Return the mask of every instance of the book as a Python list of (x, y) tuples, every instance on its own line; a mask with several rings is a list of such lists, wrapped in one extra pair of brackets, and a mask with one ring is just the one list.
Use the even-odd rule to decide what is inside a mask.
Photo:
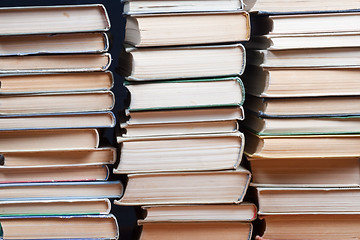
[[(53, 167), (55, 166), (43, 167), (20, 168), (4, 167), (0, 167), (0, 183), (16, 183), (41, 182), (68, 181), (88, 181), (107, 180), (109, 175), (109, 168), (105, 165), (74, 166), (68, 165), (69, 166)], [(61, 172), (61, 174), (57, 173)]]
[[(130, 93), (131, 101), (129, 107), (130, 111), (136, 111), (160, 109), (191, 108), (213, 107), (232, 106), (242, 105), (245, 97), (245, 91), (242, 81), (237, 77), (229, 77), (227, 78), (204, 79), (190, 80), (168, 81), (156, 81), (145, 84), (139, 84), (130, 82), (124, 86), (126, 86)], [(154, 93), (158, 97), (154, 98)]]
[(165, 13), (188, 12), (200, 12), (207, 11), (205, 12), (226, 11), (231, 11), (242, 10), (243, 6), (243, 2), (240, 0), (205, 0), (207, 1), (199, 0), (179, 0), (130, 0), (124, 1), (124, 14), (134, 14)]
[(286, 97), (308, 97), (339, 96), (360, 95), (360, 84), (359, 77), (360, 68), (303, 68), (299, 69), (279, 68), (264, 68), (248, 65), (242, 77), (247, 93), (259, 97), (267, 97), (271, 98)]
[(257, 50), (247, 51), (247, 59), (249, 64), (258, 65), (264, 67), (291, 68), (358, 68), (360, 65), (360, 61), (358, 61), (360, 54), (360, 48), (356, 47), (352, 48), (327, 48), (323, 49), (319, 48), (315, 49), (296, 49), (279, 51), (269, 50)]
[(277, 215), (268, 215), (260, 217), (266, 221), (266, 229), (263, 237), (266, 239), (289, 239), (300, 240), (304, 239), (311, 240), (319, 239), (330, 240), (342, 239), (347, 240), (359, 238), (359, 234), (358, 227), (360, 223), (360, 214), (356, 213), (330, 214), (311, 214)]
[(125, 36), (124, 43), (137, 47), (164, 46), (184, 45), (207, 44), (211, 44), (235, 42), (246, 41), (250, 39), (250, 18), (248, 13), (243, 11), (235, 11), (233, 12), (218, 12), (196, 13), (182, 13), (160, 14), (154, 14), (132, 15), (126, 17)]
[(201, 204), (240, 203), (243, 199), (245, 193), (250, 180), (250, 172), (242, 168), (238, 168), (237, 170), (221, 171), (184, 172), (166, 173), (136, 174), (128, 174), (128, 181), (124, 195), (120, 200), (115, 200), (114, 203), (120, 205), (153, 205), (176, 204)]
[(316, 135), (285, 135), (263, 136), (257, 135), (246, 131), (245, 136), (247, 143), (245, 147), (245, 152), (249, 157), (254, 159), (265, 158), (309, 158), (332, 157), (359, 157), (359, 151), (357, 147), (360, 143), (360, 134)]
[(68, 216), (69, 215), (62, 216), (39, 216), (17, 217), (1, 217), (0, 221), (2, 228), (2, 237), (5, 239), (59, 239), (59, 235), (66, 239), (87, 239), (91, 238), (104, 239), (118, 239), (119, 231), (116, 218), (111, 214), (106, 215), (80, 215)]
[(233, 222), (247, 222), (255, 220), (257, 216), (257, 210), (256, 206), (252, 203), (245, 202), (240, 204), (214, 205), (165, 205), (143, 206), (142, 208), (145, 213), (145, 218), (138, 220), (139, 224), (149, 223), (168, 222), (210, 222), (214, 221), (219, 222), (225, 222), (229, 221)]
[(360, 212), (360, 206), (359, 201), (360, 195), (359, 180), (357, 186), (359, 187), (324, 188), (326, 187), (310, 188), (303, 187), (299, 188), (283, 188), (275, 187), (269, 188), (257, 187), (259, 203), (259, 214), (283, 214), (306, 213), (343, 213)]
[(2, 60), (0, 63), (0, 74), (31, 73), (42, 73), (65, 72), (72, 72), (95, 71), (103, 71), (107, 70), (111, 63), (111, 57), (109, 53), (103, 53), (101, 54), (75, 54), (53, 55), (41, 55), (19, 56), (5, 56), (1, 58)]
[(359, 115), (360, 109), (358, 109), (360, 97), (356, 96), (341, 96), (319, 97), (279, 98), (259, 98), (248, 94), (244, 103), (244, 108), (255, 113), (261, 117), (338, 117), (355, 116)]
[(118, 137), (117, 140), (121, 144), (120, 159), (119, 165), (114, 169), (114, 173), (131, 173), (148, 172), (189, 171), (236, 169), (239, 165), (241, 161), (244, 147), (244, 135), (238, 131), (234, 133), (206, 134), (180, 135), (139, 138), (126, 138)]
[(70, 33), (66, 34), (36, 35), (27, 35), (5, 36), (0, 36), (0, 56), (6, 56), (17, 55), (21, 56), (25, 55), (44, 54), (55, 54), (78, 53), (100, 53), (107, 52), (109, 47), (109, 41), (107, 35), (104, 33), (99, 32), (95, 33)]
[[(265, 16), (259, 16), (259, 21), (255, 16), (254, 23), (259, 28), (255, 31), (264, 31), (269, 30), (268, 35), (281, 35), (288, 36), (293, 35), (314, 34), (353, 33), (358, 33), (360, 29), (357, 25), (352, 23), (360, 20), (360, 11), (347, 11), (343, 12), (338, 12), (325, 13), (293, 14), (280, 14)], [(265, 22), (268, 21), (268, 24), (259, 24)], [(270, 23), (271, 28), (268, 27)]]
[(252, 186), (273, 187), (341, 187), (358, 186), (360, 174), (359, 175), (360, 163), (358, 157), (344, 157), (330, 158), (299, 158), (283, 159), (269, 158), (256, 159), (248, 158), (251, 167), (252, 177)]
[(20, 130), (43, 129), (55, 129), (78, 128), (110, 128), (115, 126), (115, 115), (111, 112), (108, 111), (104, 112), (84, 112), (63, 114), (57, 113), (46, 114), (24, 115), (6, 115), (0, 116), (0, 124), (1, 128), (0, 131), (5, 130), (7, 131), (12, 130)]
[(11, 201), (4, 201), (0, 202), (1, 212), (0, 217), (7, 216), (17, 216), (21, 217), (28, 216), (36, 216), (43, 215), (41, 216), (66, 215), (85, 215), (108, 214), (110, 213), (111, 205), (110, 200), (105, 198), (103, 199), (57, 199), (53, 200)]
[(25, 7), (0, 8), (0, 29), (1, 35), (15, 35), (55, 33), (82, 32), (88, 32), (107, 31), (110, 27), (110, 22), (105, 7), (100, 4), (90, 4), (86, 5), (69, 5), (47, 6)]
[(252, 131), (260, 135), (284, 135), (289, 134), (294, 135), (323, 134), (347, 134), (360, 133), (360, 116), (338, 117), (319, 117), (299, 118), (295, 117), (289, 118), (264, 118), (256, 116), (256, 114), (249, 112), (246, 116), (246, 118), (243, 123), (243, 126)]
[(121, 133), (121, 137), (128, 138), (133, 138), (157, 136), (179, 135), (200, 134), (205, 134), (228, 133), (235, 133), (238, 129), (238, 120), (221, 120), (219, 121), (190, 122), (178, 123), (170, 123), (148, 124), (140, 124), (130, 125), (126, 123), (120, 124), (120, 127), (123, 128), (123, 132)]
[(249, 10), (262, 12), (269, 13), (283, 13), (294, 12), (292, 13), (301, 12), (320, 12), (353, 10), (360, 9), (360, 5), (358, 1), (352, 0), (344, 2), (340, 2), (335, 0), (328, 0), (320, 2), (315, 0), (303, 0), (299, 1), (299, 0), (290, 2), (286, 0), (244, 0), (245, 9), (249, 11)]
[(277, 35), (255, 36), (251, 37), (250, 42), (244, 44), (246, 47), (256, 49), (280, 50), (299, 49), (330, 48), (343, 47), (341, 48), (350, 47), (359, 47), (360, 34), (351, 32), (349, 33), (340, 33), (336, 32), (334, 33), (323, 33), (295, 35)]
[(0, 114), (9, 116), (14, 115), (55, 113), (57, 114), (64, 113), (106, 111), (111, 110), (115, 104), (114, 95), (111, 91), (91, 91), (87, 92), (77, 92), (65, 93), (61, 92), (53, 93), (44, 93), (22, 94), (4, 95), (0, 97), (2, 104), (0, 108)]
[(77, 181), (73, 182), (43, 182), (21, 183), (4, 183), (0, 184), (0, 196), (1, 202), (10, 201), (47, 200), (62, 199), (85, 199), (116, 198), (120, 198), (123, 193), (123, 184), (119, 181)]
[(110, 90), (114, 84), (112, 72), (106, 71), (104, 72), (86, 72), (64, 73), (52, 73), (30, 74), (4, 74), (0, 76), (0, 80), (1, 84), (0, 89), (0, 94), (12, 94), (33, 93), (54, 92), (85, 91)]
[(235, 239), (246, 239), (250, 240), (252, 233), (252, 227), (251, 223), (237, 222), (187, 222), (179, 223), (168, 222), (164, 223), (144, 223), (142, 226), (142, 232), (139, 240), (150, 239), (158, 240), (173, 239), (177, 239), (181, 240), (190, 239), (206, 240), (211, 239), (211, 240), (220, 239), (228, 240)]
[(95, 129), (54, 129), (52, 130), (33, 130), (11, 131), (2, 131), (0, 135), (0, 152), (15, 151), (27, 151), (34, 150), (38, 151), (45, 150), (56, 150), (79, 149), (85, 149), (94, 148), (98, 147), (99, 143), (99, 132)]
[(14, 168), (19, 167), (19, 168), (28, 167), (37, 167), (48, 166), (59, 167), (69, 165), (74, 166), (95, 165), (110, 164), (114, 164), (116, 160), (116, 153), (115, 148), (109, 147), (104, 147), (100, 148), (78, 149), (43, 150), (41, 151), (36, 150), (28, 151), (21, 150), (13, 151), (0, 151), (0, 166), (10, 167)]
[(127, 126), (134, 125), (158, 124), (169, 123), (181, 123), (204, 122), (218, 121), (233, 120), (244, 120), (244, 111), (242, 106), (235, 106), (233, 107), (219, 107), (187, 109), (170, 109), (162, 110), (140, 111), (132, 111), (128, 109), (125, 110), (125, 114), (130, 118), (126, 122)]
[(130, 81), (165, 80), (171, 79), (204, 78), (229, 76), (240, 75), (243, 73), (245, 66), (245, 50), (242, 44), (232, 44), (230, 45), (215, 45), (193, 46), (171, 47), (149, 48), (127, 48), (120, 54), (119, 61), (122, 63), (118, 66), (117, 70), (121, 75), (126, 77)]

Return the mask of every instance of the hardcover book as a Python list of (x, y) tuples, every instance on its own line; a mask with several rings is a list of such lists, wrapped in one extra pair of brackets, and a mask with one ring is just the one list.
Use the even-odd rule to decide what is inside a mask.
[(247, 158), (250, 162), (252, 173), (252, 186), (275, 187), (326, 187), (341, 187), (358, 186), (360, 177), (360, 160), (356, 157), (340, 157), (336, 158), (330, 157), (324, 158), (291, 158), (287, 159), (279, 158), (263, 158), (259, 159)]
[[(242, 105), (245, 98), (245, 92), (243, 84), (239, 77), (229, 77), (227, 78), (203, 79), (172, 81), (157, 81), (141, 84), (130, 82), (125, 84), (130, 93), (131, 99), (129, 110), (132, 111), (155, 110), (185, 108), (221, 107)], [(156, 98), (153, 97), (155, 93)]]
[(114, 173), (133, 173), (146, 172), (191, 171), (236, 169), (240, 164), (242, 157), (244, 145), (244, 135), (238, 131), (233, 133), (205, 134), (181, 135), (174, 135), (140, 138), (126, 138), (118, 137), (119, 144), (121, 142), (120, 161), (118, 167), (114, 169)]
[(244, 108), (256, 114), (261, 117), (285, 118), (288, 117), (338, 117), (357, 116), (360, 112), (360, 96), (341, 96), (319, 97), (301, 97), (297, 98), (293, 97), (285, 98), (261, 98), (249, 95), (247, 95), (244, 104)]
[(221, 171), (184, 172), (166, 173), (136, 174), (127, 175), (129, 179), (125, 191), (124, 196), (119, 200), (115, 201), (116, 204), (123, 205), (153, 205), (176, 204), (202, 204), (241, 203), (246, 192), (250, 179), (250, 172), (242, 168), (238, 168), (237, 170)]
[(246, 131), (245, 136), (247, 143), (245, 147), (245, 153), (250, 157), (255, 159), (268, 158), (309, 158), (332, 157), (358, 157), (360, 151), (357, 146), (360, 144), (360, 134), (316, 135), (285, 135), (263, 136), (257, 135)]
[(6, 36), (0, 36), (0, 56), (7, 56), (16, 55), (21, 56), (25, 55), (46, 54), (55, 54), (78, 53), (99, 53), (108, 52), (109, 44), (108, 36), (104, 33), (95, 32), (91, 33), (69, 33), (65, 34), (39, 35), (28, 35)]
[(246, 93), (259, 97), (279, 98), (294, 97), (312, 97), (341, 96), (360, 95), (360, 68), (337, 68), (303, 68), (299, 69), (279, 68), (264, 68), (248, 65), (245, 72), (241, 77), (246, 88)]
[(43, 129), (47, 129), (88, 128), (110, 128), (115, 126), (115, 117), (113, 113), (109, 111), (104, 112), (89, 112), (67, 113), (63, 114), (59, 113), (43, 114), (13, 115), (0, 115), (0, 131), (7, 130), (5, 131), (14, 130), (22, 130)]
[(200, 108), (188, 109), (171, 109), (161, 110), (139, 111), (131, 111), (128, 109), (124, 112), (129, 118), (126, 123), (128, 125), (163, 124), (164, 123), (188, 123), (220, 121), (231, 120), (244, 120), (244, 111), (242, 106), (235, 106), (233, 107)]
[(240, 75), (243, 73), (245, 66), (245, 48), (240, 44), (234, 44), (230, 45), (215, 45), (193, 46), (172, 47), (150, 48), (127, 48), (120, 54), (120, 64), (117, 69), (119, 73), (125, 77), (130, 81), (138, 81), (161, 80), (175, 79), (204, 78), (229, 76)]
[(37, 167), (48, 166), (59, 167), (69, 165), (74, 166), (93, 165), (114, 164), (116, 160), (116, 153), (115, 148), (109, 147), (101, 147), (103, 148), (73, 149), (45, 150), (41, 151), (37, 150), (27, 151), (23, 150), (13, 151), (0, 151), (0, 165), (2, 166), (15, 168), (16, 167)]
[(118, 239), (119, 235), (119, 231), (116, 218), (111, 214), (106, 215), (87, 215), (43, 216), (11, 217), (0, 217), (0, 221), (2, 229), (2, 234), (3, 239), (58, 239), (60, 235), (65, 239), (87, 239), (91, 238), (104, 239)]
[(106, 111), (108, 111), (112, 109), (115, 103), (115, 99), (114, 94), (110, 91), (91, 91), (87, 92), (79, 92), (63, 93), (64, 92), (51, 93), (18, 94), (9, 94), (0, 96), (1, 103), (0, 110), (0, 115), (13, 115), (48, 114), (53, 113), (57, 114), (64, 113)]
[(76, 181), (74, 182), (43, 182), (21, 183), (4, 183), (0, 184), (0, 197), (1, 201), (17, 201), (40, 200), (70, 199), (81, 199), (120, 198), (123, 193), (123, 184), (119, 181)]
[(327, 48), (323, 49), (319, 48), (313, 49), (295, 49), (279, 51), (269, 50), (256, 50), (248, 51), (248, 64), (257, 65), (264, 67), (289, 68), (359, 68), (360, 64), (360, 47), (348, 48)]
[(103, 53), (101, 54), (75, 54), (53, 55), (41, 55), (19, 56), (8, 56), (2, 57), (2, 61), (0, 63), (0, 74), (33, 73), (75, 72), (94, 71), (103, 71), (107, 70), (111, 63), (111, 57), (109, 53)]
[(360, 116), (338, 117), (310, 117), (306, 118), (302, 117), (276, 118), (262, 118), (251, 112), (248, 112), (244, 121), (243, 124), (247, 129), (259, 135), (298, 135), (321, 134), (353, 134), (360, 133)]
[[(110, 22), (105, 7), (100, 4), (91, 4), (87, 5), (69, 5), (47, 6), (25, 7), (0, 8), (0, 29), (1, 35), (41, 34), (48, 33), (52, 34), (56, 33), (81, 32), (88, 32), (107, 31), (110, 27)], [(39, 24), (34, 24), (35, 22)]]
[(263, 237), (266, 239), (287, 239), (300, 240), (304, 239), (313, 240), (323, 239), (324, 240), (335, 240), (339, 239), (348, 240), (359, 238), (359, 232), (358, 227), (360, 223), (360, 216), (358, 212), (348, 212), (350, 213), (328, 214), (304, 214), (282, 215), (267, 215), (260, 217), (266, 221), (266, 229)]
[(0, 89), (0, 94), (12, 94), (35, 93), (53, 92), (88, 91), (97, 91), (104, 90), (102, 91), (110, 90), (114, 84), (113, 76), (111, 72), (107, 71), (103, 72), (87, 72), (65, 73), (56, 73), (28, 74), (21, 73), (19, 74), (10, 74), (8, 75), (4, 74), (0, 76), (0, 80), (1, 84)]
[(38, 167), (22, 168), (18, 167), (14, 168), (10, 167), (0, 167), (0, 183), (15, 183), (42, 182), (69, 181), (104, 181), (108, 179), (109, 173), (109, 168), (105, 165), (74, 166), (69, 165), (67, 166), (55, 167), (51, 166), (47, 167)]
[(353, 10), (360, 9), (360, 3), (356, 0), (350, 0), (345, 2), (336, 0), (325, 0), (320, 2), (316, 0), (296, 0), (290, 2), (286, 0), (244, 0), (245, 10), (256, 11), (262, 13), (286, 13), (293, 12), (291, 13), (308, 12), (333, 12), (340, 11)]
[(234, 11), (243, 9), (243, 2), (240, 0), (183, 0), (124, 0), (124, 14), (143, 14), (166, 13), (189, 12), (203, 12)]
[(99, 147), (99, 132), (95, 129), (54, 129), (50, 130), (38, 130), (6, 131), (2, 131), (0, 135), (0, 152), (15, 151), (30, 151), (53, 150), (89, 149)]
[(292, 187), (282, 188), (275, 186), (271, 188), (257, 187), (259, 203), (259, 214), (280, 214), (311, 213), (322, 213), (326, 214), (335, 213), (343, 213), (360, 212), (360, 206), (359, 201), (360, 195), (359, 180), (356, 187), (324, 188), (326, 187), (310, 188), (302, 187), (290, 188)]
[(62, 215), (92, 215), (109, 214), (111, 207), (111, 203), (109, 199), (105, 198), (103, 199), (57, 199), (51, 200), (9, 201), (4, 201), (0, 202), (1, 212), (0, 217), (5, 216), (17, 216), (21, 217), (28, 216), (37, 216), (41, 215), (45, 216)]
[(224, 43), (246, 41), (250, 39), (250, 18), (247, 12), (238, 11), (232, 12), (188, 13), (154, 14), (132, 15), (126, 17), (125, 38), (124, 42), (133, 46), (138, 47), (163, 46), (186, 45)]

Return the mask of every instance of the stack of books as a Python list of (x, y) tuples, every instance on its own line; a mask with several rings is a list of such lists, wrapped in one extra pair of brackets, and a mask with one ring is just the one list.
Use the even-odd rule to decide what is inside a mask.
[(130, 1), (125, 3), (126, 18), (125, 49), (120, 56), (121, 64), (118, 69), (121, 74), (127, 78), (125, 83), (130, 95), (127, 121), (121, 124), (123, 132), (117, 138), (120, 145), (120, 162), (114, 173), (127, 175), (128, 181), (123, 198), (116, 202), (120, 205), (141, 206), (147, 213), (146, 218), (138, 222), (142, 226), (141, 239), (242, 239), (251, 239), (252, 226), (251, 222), (256, 214), (255, 205), (241, 203), (247, 190), (251, 172), (239, 166), (242, 158), (244, 145), (244, 136), (238, 129), (238, 121), (244, 118), (242, 105), (245, 97), (243, 84), (239, 76), (243, 73), (245, 65), (245, 49), (239, 42), (248, 40), (250, 33), (249, 13), (242, 11), (242, 2), (236, 0), (232, 9), (225, 9), (229, 6), (223, 1), (143, 1)]
[(249, 96), (244, 104), (247, 114), (245, 123), (247, 144), (244, 151), (250, 161), (253, 178), (253, 185), (257, 188), (259, 207), (259, 215), (266, 225), (263, 237), (269, 239), (355, 239), (360, 237), (359, 222), (360, 176), (359, 172), (360, 142), (360, 105), (359, 100), (360, 90), (360, 26), (354, 23), (360, 21), (359, 2), (354, 2), (322, 1), (318, 7), (315, 1), (301, 1), (302, 6), (298, 10), (312, 10), (316, 12), (284, 13), (285, 8), (292, 12), (295, 4), (282, 1), (282, 5), (273, 4), (272, 8), (266, 8), (266, 1), (259, 0), (256, 10), (261, 11), (260, 6), (264, 6), (264, 12), (254, 16), (255, 33), (268, 33), (262, 36), (254, 36), (249, 44), (249, 65), (244, 76), (244, 83)]
[(9, 8), (0, 9), (0, 135), (0, 239), (118, 239), (117, 221), (110, 211), (111, 206), (108, 198), (119, 198), (122, 193), (122, 184), (118, 181), (106, 181), (109, 174), (108, 164), (114, 164), (116, 152), (112, 147), (99, 148), (101, 134), (98, 129), (113, 127), (115, 120), (111, 110), (114, 104), (113, 94), (110, 90), (113, 84), (112, 73), (107, 71), (112, 58), (107, 52), (109, 44), (106, 32), (110, 26), (105, 8), (101, 5), (75, 5), (67, 6)]

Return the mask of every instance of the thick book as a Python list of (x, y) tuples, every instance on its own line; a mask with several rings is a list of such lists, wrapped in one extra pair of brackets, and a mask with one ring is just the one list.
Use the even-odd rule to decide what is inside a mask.
[(133, 125), (137, 125), (173, 123), (181, 123), (204, 122), (222, 121), (229, 120), (244, 120), (244, 111), (242, 106), (235, 106), (233, 107), (202, 108), (188, 109), (171, 109), (161, 110), (139, 111), (131, 111), (128, 109), (124, 112), (129, 118), (126, 122), (127, 126)]
[(41, 215), (45, 216), (62, 215), (82, 215), (105, 214), (109, 214), (111, 207), (111, 202), (106, 198), (101, 199), (61, 199), (47, 200), (13, 201), (1, 201), (0, 204), (1, 210), (0, 217), (5, 216), (17, 216), (21, 217), (28, 216), (37, 216)]
[(346, 157), (330, 158), (292, 158), (288, 159), (274, 158), (270, 159), (266, 158), (260, 159), (255, 159), (249, 158), (252, 174), (252, 186), (277, 187), (305, 187), (321, 187), (325, 186), (330, 187), (341, 187), (358, 186), (360, 177), (360, 162), (358, 157)]
[(305, 239), (310, 240), (339, 240), (337, 239), (347, 240), (358, 239), (359, 237), (360, 214), (357, 212), (348, 212), (350, 213), (328, 214), (310, 214), (276, 215), (265, 215), (260, 218), (265, 220), (266, 226), (265, 232), (263, 236), (266, 239), (284, 239), (301, 240)]
[(359, 1), (355, 0), (344, 1), (332, 0), (325, 0), (320, 2), (316, 0), (298, 0), (294, 1), (282, 0), (244, 0), (245, 9), (249, 11), (255, 11), (263, 13), (286, 13), (293, 12), (291, 13), (308, 12), (328, 12), (352, 10), (360, 9), (360, 5)]
[(355, 116), (343, 117), (315, 117), (301, 118), (297, 117), (281, 118), (262, 118), (251, 112), (248, 112), (244, 121), (242, 125), (248, 129), (260, 135), (297, 135), (320, 134), (354, 134), (360, 133), (360, 115)]
[(55, 92), (85, 91), (110, 90), (114, 84), (113, 76), (111, 72), (108, 71), (102, 72), (87, 72), (65, 73), (51, 73), (29, 74), (20, 73), (18, 74), (4, 74), (0, 76), (0, 94), (15, 94), (32, 93)]
[(115, 117), (113, 113), (109, 111), (103, 112), (89, 112), (69, 113), (63, 114), (59, 113), (43, 114), (13, 115), (0, 115), (0, 131), (7, 130), (20, 130), (43, 129), (56, 129), (79, 128), (110, 128), (114, 127), (116, 122)]
[(349, 47), (347, 48), (329, 48), (321, 49), (323, 48), (309, 49), (294, 49), (278, 51), (270, 50), (252, 50), (247, 51), (247, 58), (248, 64), (257, 65), (264, 67), (289, 68), (315, 68), (313, 69), (322, 68), (360, 68), (360, 47)]
[(27, 167), (50, 167), (73, 166), (96, 165), (110, 164), (114, 164), (116, 160), (116, 152), (115, 148), (109, 147), (104, 147), (100, 148), (78, 149), (41, 150), (39, 151), (37, 150), (27, 151), (20, 149), (16, 151), (0, 151), (0, 165), (2, 166), (15, 168), (16, 167), (22, 168)]
[(129, 174), (127, 184), (124, 195), (120, 200), (116, 200), (114, 204), (123, 205), (142, 205), (187, 204), (203, 204), (238, 203), (242, 202), (248, 186), (251, 176), (250, 172), (242, 168), (238, 168), (237, 170), (221, 171), (184, 172), (166, 173), (136, 174)]
[(353, 33), (358, 33), (360, 29), (358, 25), (353, 23), (360, 21), (360, 11), (347, 11), (343, 12), (322, 13), (296, 14), (279, 14), (267, 16), (254, 17), (253, 22), (257, 32), (269, 33), (269, 35), (287, 36), (296, 35), (330, 34)]
[(110, 91), (90, 91), (88, 92), (77, 92), (65, 93), (61, 92), (55, 93), (44, 93), (22, 94), (10, 94), (0, 96), (1, 103), (0, 110), (0, 115), (5, 115), (36, 114), (54, 113), (59, 114), (59, 113), (84, 112), (107, 111), (112, 110), (115, 103), (114, 94)]
[(327, 213), (336, 212), (341, 213), (360, 212), (360, 193), (359, 180), (358, 183), (358, 187), (352, 187), (328, 188), (323, 187), (313, 188), (300, 187), (294, 188), (289, 187), (287, 188), (282, 188), (275, 185), (271, 188), (263, 187), (257, 187), (259, 206), (259, 214), (283, 214), (306, 213)]
[[(220, 107), (221, 107), (242, 105), (245, 98), (245, 92), (243, 84), (239, 77), (229, 77), (227, 78), (203, 79), (172, 81), (156, 81), (142, 84), (131, 82), (125, 84), (130, 93), (131, 101), (129, 107), (129, 111), (156, 110), (166, 109), (187, 108)], [(155, 94), (157, 98), (153, 98)]]
[(43, 182), (21, 183), (4, 183), (0, 184), (0, 196), (1, 202), (8, 201), (19, 201), (38, 200), (73, 199), (116, 198), (120, 198), (123, 193), (123, 184), (119, 181), (77, 181), (73, 182)]
[(109, 176), (109, 168), (105, 165), (74, 166), (68, 165), (70, 166), (53, 167), (55, 166), (43, 167), (24, 167), (22, 168), (18, 167), (14, 168), (10, 167), (0, 167), (0, 183), (15, 183), (42, 182), (69, 181), (94, 181), (107, 180)]
[(357, 116), (360, 112), (360, 96), (341, 96), (319, 97), (302, 97), (296, 98), (292, 97), (286, 98), (261, 98), (249, 95), (247, 95), (244, 104), (244, 108), (255, 113), (261, 117), (284, 117), (282, 118), (291, 117), (336, 117)]
[(128, 0), (124, 0), (124, 14), (145, 14), (166, 13), (189, 12), (207, 12), (230, 11), (243, 10), (243, 2), (240, 0), (183, 0)]
[(95, 148), (99, 146), (99, 132), (95, 129), (53, 129), (51, 130), (38, 130), (6, 131), (2, 131), (0, 135), (0, 152), (15, 151), (27, 151), (56, 150), (79, 149), (88, 149)]
[(207, 44), (211, 44), (235, 42), (246, 41), (250, 39), (250, 18), (248, 13), (243, 11), (237, 11), (233, 12), (189, 13), (155, 14), (132, 15), (126, 17), (125, 38), (124, 43), (137, 47), (164, 46)]
[(116, 218), (111, 214), (106, 215), (81, 215), (49, 216), (7, 217), (0, 217), (0, 222), (2, 229), (1, 237), (4, 239), (60, 239), (58, 238), (67, 239), (88, 239), (92, 238), (101, 239), (118, 239), (119, 235), (119, 231)]
[(239, 127), (238, 121), (236, 120), (225, 120), (213, 121), (193, 122), (165, 123), (153, 124), (133, 124), (123, 123), (119, 125), (122, 129), (121, 137), (128, 138), (133, 138), (157, 136), (179, 135), (200, 134), (206, 134), (229, 133), (233, 133), (237, 131)]
[(143, 206), (142, 208), (145, 212), (145, 218), (138, 220), (139, 224), (147, 223), (170, 222), (210, 222), (214, 221), (219, 222), (249, 222), (255, 220), (257, 216), (257, 210), (256, 206), (252, 203), (243, 202), (245, 203), (238, 204), (198, 205), (163, 205)]
[(149, 48), (127, 48), (120, 54), (120, 63), (117, 69), (119, 73), (130, 81), (166, 80), (172, 79), (207, 78), (240, 75), (243, 73), (245, 66), (245, 48), (240, 44), (231, 44), (229, 45), (213, 45), (193, 46), (171, 47)]
[(358, 157), (360, 151), (358, 147), (360, 143), (360, 134), (316, 135), (285, 135), (263, 136), (257, 135), (246, 131), (245, 136), (247, 143), (245, 147), (245, 153), (250, 157), (255, 159), (268, 158), (309, 158), (332, 157)]
[(250, 240), (252, 235), (252, 224), (245, 222), (219, 222), (216, 221), (212, 222), (188, 222), (176, 223), (172, 222), (156, 223), (146, 223), (142, 224), (142, 232), (139, 240), (165, 240), (172, 239), (185, 240), (189, 239), (206, 240), (216, 240), (220, 239), (227, 240), (239, 239), (246, 240)]
[(258, 49), (278, 50), (301, 49), (331, 48), (340, 47), (360, 47), (360, 34), (357, 32), (341, 33), (335, 32), (333, 33), (320, 33), (312, 34), (290, 35), (291, 36), (283, 35), (276, 35), (256, 36), (252, 36), (250, 42), (244, 44), (247, 48)]
[(179, 135), (173, 135), (141, 138), (128, 138), (118, 137), (118, 142), (121, 143), (120, 162), (118, 166), (114, 169), (114, 173), (130, 173), (153, 172), (204, 171), (217, 170), (236, 169), (239, 165), (242, 158), (245, 141), (242, 133), (237, 131), (233, 133), (205, 134)]
[(279, 68), (264, 68), (248, 65), (244, 73), (241, 78), (242, 79), (246, 89), (246, 93), (259, 97), (279, 98), (284, 97), (307, 97), (340, 96), (347, 96), (351, 95), (355, 96), (360, 95), (360, 68), (303, 68), (299, 69)]
[(104, 33), (67, 33), (69, 34), (34, 35), (0, 36), (0, 56), (6, 56), (17, 55), (21, 56), (25, 55), (44, 54), (55, 54), (78, 53), (100, 53), (107, 52), (109, 48), (109, 43), (108, 36)]
[(42, 73), (65, 72), (73, 72), (96, 71), (104, 71), (108, 69), (111, 63), (111, 55), (108, 53), (102, 53), (100, 54), (85, 54), (43, 55), (17, 56), (5, 56), (1, 58), (0, 67), (0, 73), (3, 74), (30, 73)]
[(25, 7), (0, 8), (0, 29), (1, 35), (43, 34), (48, 33), (52, 34), (56, 33), (81, 32), (90, 32), (107, 31), (110, 27), (110, 22), (105, 7), (100, 4), (91, 4), (87, 5), (69, 5), (47, 6)]

